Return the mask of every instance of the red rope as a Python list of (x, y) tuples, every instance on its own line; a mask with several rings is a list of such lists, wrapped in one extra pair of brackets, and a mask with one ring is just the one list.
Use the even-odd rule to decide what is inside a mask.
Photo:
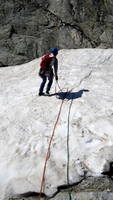
[(50, 153), (50, 149), (53, 137), (54, 136), (56, 127), (61, 113), (62, 107), (64, 100), (64, 98), (61, 103), (59, 111), (57, 117), (56, 121), (54, 125), (52, 134), (49, 142), (48, 149), (46, 155), (45, 164), (44, 165), (42, 178), (41, 183), (40, 191), (39, 196), (39, 200), (41, 200), (41, 194), (44, 193), (44, 188), (45, 174), (46, 170), (47, 162), (49, 158)]

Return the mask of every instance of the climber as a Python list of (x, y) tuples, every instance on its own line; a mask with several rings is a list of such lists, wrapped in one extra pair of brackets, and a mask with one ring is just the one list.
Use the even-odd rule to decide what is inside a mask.
[(49, 95), (49, 92), (51, 88), (53, 81), (54, 75), (57, 82), (58, 81), (58, 77), (57, 73), (58, 69), (58, 59), (56, 57), (58, 53), (58, 48), (51, 48), (50, 51), (50, 53), (43, 56), (42, 59), (41, 63), (40, 64), (39, 76), (42, 78), (42, 82), (39, 89), (39, 96), (44, 95), (44, 92), (43, 91), (47, 80), (48, 78), (48, 83), (46, 89), (46, 94)]

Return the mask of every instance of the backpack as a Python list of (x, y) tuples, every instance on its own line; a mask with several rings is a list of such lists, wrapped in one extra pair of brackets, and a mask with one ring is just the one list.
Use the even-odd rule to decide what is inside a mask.
[(51, 62), (54, 57), (54, 56), (49, 55), (51, 54), (47, 54), (43, 56), (41, 61), (40, 64), (41, 70), (42, 68), (44, 72), (49, 71), (51, 68)]

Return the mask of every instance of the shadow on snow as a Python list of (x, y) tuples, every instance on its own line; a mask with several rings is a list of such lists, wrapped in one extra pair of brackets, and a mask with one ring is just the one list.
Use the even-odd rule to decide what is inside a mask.
[(63, 99), (61, 100), (65, 99), (69, 100), (76, 99), (82, 97), (83, 93), (85, 92), (89, 92), (89, 90), (85, 89), (83, 89), (77, 92), (70, 92), (72, 91), (64, 92), (60, 92), (49, 95), (52, 96), (56, 95), (58, 99)]

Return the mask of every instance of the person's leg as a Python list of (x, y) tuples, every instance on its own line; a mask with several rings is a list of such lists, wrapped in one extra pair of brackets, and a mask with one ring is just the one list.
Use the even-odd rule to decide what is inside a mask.
[(46, 93), (48, 93), (48, 95), (51, 88), (53, 81), (53, 74), (51, 74), (48, 78), (49, 81), (46, 89)]
[(40, 78), (42, 78), (42, 82), (39, 89), (39, 95), (42, 95), (43, 94), (43, 90), (47, 79), (45, 75), (44, 75)]

